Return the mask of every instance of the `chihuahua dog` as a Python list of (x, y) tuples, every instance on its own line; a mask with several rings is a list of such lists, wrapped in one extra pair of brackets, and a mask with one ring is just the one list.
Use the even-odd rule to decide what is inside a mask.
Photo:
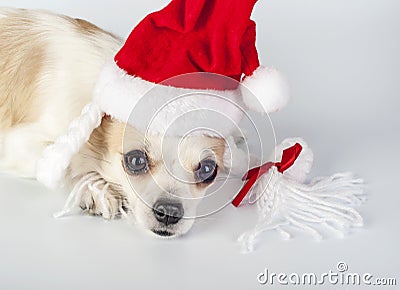
[[(71, 18), (44, 11), (0, 8), (0, 170), (7, 172), (12, 172), (24, 177), (34, 178), (36, 165), (45, 147), (50, 144), (67, 129), (68, 125), (91, 99), (95, 83), (105, 62), (113, 57), (123, 44), (121, 39), (84, 20)], [(223, 138), (202, 136), (182, 138), (167, 137), (162, 140), (156, 136), (145, 136), (136, 128), (120, 122), (108, 116), (104, 116), (101, 124), (92, 134), (89, 140), (74, 157), (67, 171), (67, 183), (71, 189), (88, 184), (79, 204), (90, 213), (108, 218), (119, 217), (122, 212), (156, 235), (163, 237), (174, 237), (185, 233), (191, 228), (197, 205), (224, 165), (223, 159), (226, 143)], [(101, 188), (105, 198), (98, 198), (97, 189)]]

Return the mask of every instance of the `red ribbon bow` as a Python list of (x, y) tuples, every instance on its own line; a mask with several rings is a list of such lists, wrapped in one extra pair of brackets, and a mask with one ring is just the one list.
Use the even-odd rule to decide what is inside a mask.
[(278, 172), (282, 173), (293, 165), (296, 160), (300, 154), (302, 150), (302, 146), (298, 143), (297, 143), (290, 147), (284, 150), (283, 151), (281, 162), (268, 162), (258, 167), (251, 169), (243, 176), (242, 180), (248, 180), (244, 185), (240, 191), (233, 200), (232, 203), (237, 208), (241, 202), (255, 183), (263, 174), (267, 173), (272, 166), (277, 166)]

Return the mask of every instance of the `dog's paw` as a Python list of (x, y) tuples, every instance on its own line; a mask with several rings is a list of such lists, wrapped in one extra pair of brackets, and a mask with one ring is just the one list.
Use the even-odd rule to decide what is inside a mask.
[(118, 186), (111, 184), (96, 172), (90, 172), (71, 181), (75, 183), (73, 188), (62, 211), (55, 215), (58, 217), (65, 215), (69, 213), (78, 207), (84, 210), (89, 214), (101, 216), (106, 219), (112, 219), (120, 217), (126, 210), (126, 200), (123, 195), (118, 189)]
[(105, 190), (100, 197), (98, 193), (91, 191), (87, 191), (82, 197), (80, 204), (81, 209), (85, 211), (91, 215), (100, 216), (106, 219), (112, 219), (117, 218), (121, 216), (121, 209), (123, 206), (123, 202), (121, 197), (116, 195), (109, 190)]

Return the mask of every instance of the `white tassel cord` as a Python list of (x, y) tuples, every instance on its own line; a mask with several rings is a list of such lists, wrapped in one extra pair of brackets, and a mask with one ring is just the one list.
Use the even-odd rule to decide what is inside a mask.
[(78, 153), (81, 147), (89, 138), (93, 130), (100, 125), (103, 113), (99, 107), (93, 103), (91, 103), (84, 107), (82, 114), (71, 123), (66, 134), (57, 138), (55, 143), (45, 148), (42, 159), (38, 161), (37, 168), (37, 179), (46, 186), (52, 189), (56, 189), (60, 184), (65, 174), (65, 171), (69, 165), (72, 157), (77, 153)]
[(111, 215), (106, 200), (105, 195), (109, 187), (109, 185), (98, 173), (92, 172), (84, 176), (76, 183), (67, 200), (62, 211), (59, 212), (54, 215), (57, 218), (65, 216), (72, 212), (75, 209), (79, 207), (82, 201), (86, 200), (85, 206), (89, 207), (88, 200), (84, 198), (86, 194), (93, 198), (93, 201), (99, 209), (105, 219), (110, 219)]
[(299, 229), (309, 233), (317, 239), (322, 239), (322, 232), (327, 230), (343, 236), (352, 227), (359, 227), (363, 225), (363, 220), (361, 216), (353, 207), (362, 204), (365, 199), (363, 191), (363, 180), (354, 178), (351, 173), (346, 173), (336, 174), (329, 177), (322, 177), (314, 179), (308, 184), (304, 184), (290, 179), (277, 171), (276, 167), (273, 167), (268, 174), (262, 176), (255, 186), (252, 191), (257, 194), (257, 204), (259, 208), (260, 214), (258, 222), (254, 229), (241, 235), (239, 239), (242, 245), (243, 252), (248, 252), (253, 251), (257, 236), (263, 232), (274, 229), (283, 235), (284, 238), (290, 238), (291, 236), (288, 231), (289, 228)]

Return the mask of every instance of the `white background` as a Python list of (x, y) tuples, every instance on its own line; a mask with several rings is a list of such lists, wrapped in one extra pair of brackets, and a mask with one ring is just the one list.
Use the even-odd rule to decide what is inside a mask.
[[(340, 240), (331, 238), (318, 242), (300, 233), (294, 240), (284, 241), (274, 232), (266, 233), (254, 254), (241, 255), (235, 240), (239, 233), (253, 225), (255, 208), (228, 208), (210, 218), (198, 222), (188, 236), (172, 241), (164, 241), (152, 238), (122, 221), (106, 222), (99, 218), (80, 217), (58, 220), (52, 219), (52, 213), (62, 207), (66, 195), (48, 191), (35, 182), (0, 175), (0, 289), (177, 289), (256, 289), (269, 287), (257, 285), (257, 274), (266, 268), (274, 272), (313, 272), (320, 273), (335, 269), (337, 261), (346, 261), (351, 272), (369, 272), (378, 277), (395, 277), (400, 284), (399, 224), (400, 216), (399, 164), (400, 46), (400, 2), (395, 0), (270, 0), (257, 2), (253, 16), (257, 23), (259, 57), (265, 65), (273, 65), (285, 73), (291, 82), (293, 99), (289, 107), (272, 117), (279, 140), (289, 136), (303, 136), (315, 151), (314, 175), (327, 175), (339, 171), (353, 171), (366, 180), (369, 202), (359, 209), (365, 218), (365, 227)], [(0, 6), (32, 8), (44, 8), (89, 20), (124, 37), (148, 13), (162, 7), (167, 1), (114, 0), (108, 1), (0, 0)], [(337, 289), (340, 287), (324, 285), (321, 289)]]

